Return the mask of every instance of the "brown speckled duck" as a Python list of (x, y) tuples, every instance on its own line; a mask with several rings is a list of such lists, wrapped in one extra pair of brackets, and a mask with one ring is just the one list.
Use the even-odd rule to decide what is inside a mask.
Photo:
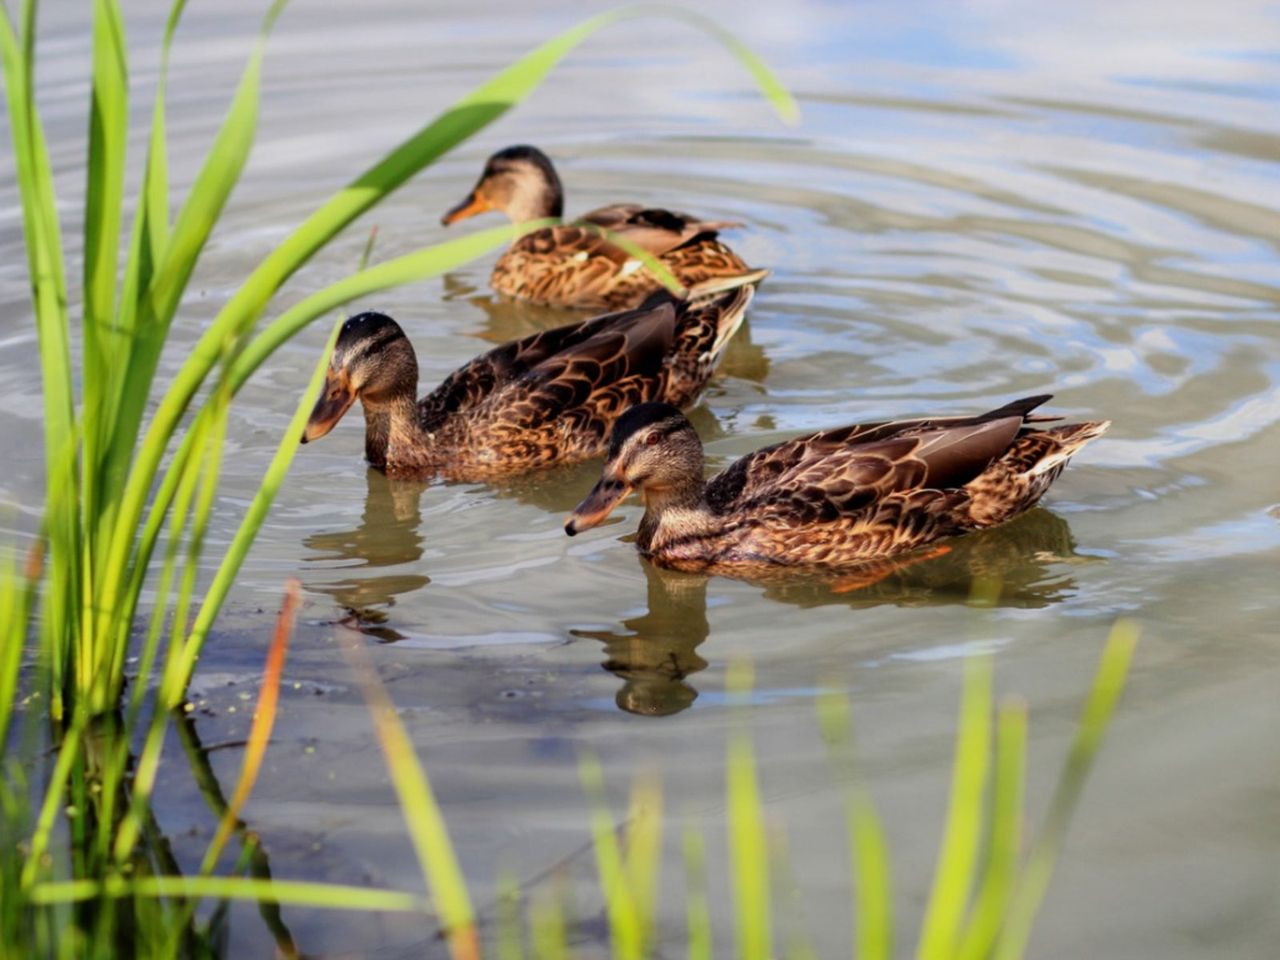
[[(498, 259), (491, 276), (491, 286), (501, 294), (547, 306), (599, 310), (634, 308), (662, 285), (640, 260), (599, 233), (600, 228), (615, 233), (659, 260), (687, 289), (714, 278), (738, 276), (749, 271), (746, 263), (716, 237), (719, 230), (739, 224), (702, 220), (684, 213), (632, 204), (615, 204), (591, 211), (574, 222), (548, 226), (524, 234)], [(563, 189), (549, 158), (535, 147), (523, 145), (505, 148), (490, 157), (474, 190), (441, 218), (444, 225), (490, 210), (505, 212), (516, 224), (563, 216)]]
[(1058, 418), (1031, 415), (1050, 396), (1021, 399), (979, 416), (919, 419), (847, 426), (785, 441), (745, 456), (705, 483), (702, 445), (690, 422), (673, 406), (649, 402), (625, 412), (614, 426), (601, 479), (573, 512), (564, 527), (570, 536), (599, 523), (634, 489), (646, 502), (637, 542), (642, 553), (663, 566), (744, 576), (782, 566), (830, 567), (859, 564), (916, 548), (947, 537), (1000, 524), (1036, 504), (1075, 452), (1108, 429), (1109, 422), (1089, 422), (1041, 428), (1030, 424)]
[(740, 325), (760, 274), (749, 274), (723, 284), (729, 288), (685, 301), (661, 291), (639, 309), (606, 315), (531, 335), (483, 354), (450, 375), (436, 389), (418, 401), (418, 367), (414, 350), (398, 323), (381, 313), (363, 313), (346, 321), (335, 344), (323, 390), (311, 414), (301, 442), (306, 443), (326, 435), (358, 399), (364, 410), (368, 463), (394, 477), (475, 481), (502, 477), (540, 467), (585, 459), (602, 453), (615, 419), (634, 404), (657, 400), (680, 407), (691, 403), (706, 384), (722, 351)]

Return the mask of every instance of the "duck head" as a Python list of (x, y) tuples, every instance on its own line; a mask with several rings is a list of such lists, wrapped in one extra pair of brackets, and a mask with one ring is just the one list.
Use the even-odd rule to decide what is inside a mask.
[(672, 505), (697, 502), (701, 494), (704, 462), (702, 444), (689, 420), (676, 407), (663, 403), (645, 403), (632, 408), (619, 417), (613, 427), (601, 478), (565, 522), (565, 532), (571, 536), (600, 524), (632, 491), (639, 491), (650, 510), (659, 510)]
[(418, 368), (414, 351), (401, 327), (389, 317), (381, 313), (367, 312), (352, 317), (345, 322), (336, 341), (326, 374), (324, 387), (312, 411), (301, 440), (303, 444), (319, 439), (331, 431), (357, 399), (364, 405), (367, 421), (387, 415), (392, 408), (408, 403), (411, 409), (416, 400)]
[(547, 156), (535, 147), (520, 145), (506, 148), (492, 155), (488, 160), (478, 182), (469, 194), (442, 217), (442, 224), (446, 226), (463, 219), (491, 210), (505, 212), (515, 224), (545, 218), (561, 218), (563, 210), (563, 191), (559, 178)]

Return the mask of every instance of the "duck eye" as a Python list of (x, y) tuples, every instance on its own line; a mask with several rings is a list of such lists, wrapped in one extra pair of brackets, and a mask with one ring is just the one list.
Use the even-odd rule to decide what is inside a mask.
[(653, 446), (659, 443), (661, 436), (656, 430), (647, 435), (644, 443), (648, 446)]

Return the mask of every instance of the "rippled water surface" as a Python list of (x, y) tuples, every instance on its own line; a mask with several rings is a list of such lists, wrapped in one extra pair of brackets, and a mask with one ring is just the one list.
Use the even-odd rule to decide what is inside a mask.
[[(725, 889), (720, 769), (726, 726), (724, 668), (737, 657), (756, 664), (758, 753), (768, 809), (788, 831), (802, 917), (823, 957), (846, 954), (847, 870), (841, 815), (813, 715), (813, 690), (831, 682), (850, 688), (865, 768), (893, 844), (900, 933), (908, 946), (925, 899), (944, 807), (962, 655), (993, 650), (1000, 690), (1025, 694), (1031, 707), (1030, 804), (1040, 817), (1108, 625), (1124, 613), (1145, 627), (1126, 700), (1079, 812), (1032, 945), (1033, 957), (1272, 957), (1280, 937), (1280, 640), (1276, 583), (1280, 544), (1280, 7), (1252, 2), (915, 4), (710, 5), (777, 68), (801, 101), (803, 124), (781, 127), (722, 50), (682, 28), (647, 21), (613, 28), (573, 55), (531, 101), (413, 181), (361, 226), (379, 225), (376, 261), (445, 236), (437, 217), (464, 193), (492, 148), (535, 141), (560, 165), (571, 213), (620, 199), (659, 203), (749, 225), (729, 238), (748, 262), (774, 269), (694, 418), (714, 465), (793, 433), (867, 418), (981, 410), (1016, 396), (1053, 391), (1055, 413), (1116, 421), (1064, 474), (1039, 510), (861, 591), (706, 580), (647, 568), (627, 540), (640, 509), (570, 542), (562, 517), (594, 480), (595, 464), (502, 485), (394, 485), (363, 467), (358, 419), (302, 451), (197, 675), (196, 734), (208, 744), (240, 738), (283, 578), (299, 576), (308, 594), (269, 762), (246, 813), (279, 874), (414, 889), (421, 885), (364, 711), (336, 643), (338, 622), (359, 627), (427, 762), (486, 920), (500, 864), (531, 880), (559, 863), (573, 876), (591, 877), (576, 760), (585, 746), (600, 754), (619, 798), (637, 763), (662, 767), (671, 810), (708, 828), (714, 889)], [(259, 144), (181, 311), (168, 373), (248, 270), (330, 191), (518, 52), (583, 15), (577, 6), (294, 2), (270, 43)], [(5, 426), (4, 523), (28, 533), (37, 522), (41, 468), (39, 383), (8, 143), (0, 173), (0, 410)], [(431, 383), (485, 347), (559, 321), (488, 296), (489, 261), (357, 304), (393, 313), (408, 331)], [(171, 126), (177, 188), (189, 183), (256, 29), (257, 3), (192, 3), (175, 55)], [(233, 424), (215, 541), (225, 544), (282, 431), (326, 333), (317, 327), (283, 349), (243, 393)], [(89, 37), (76, 5), (47, 5), (42, 102), (68, 227), (79, 217)], [(284, 912), (308, 955), (419, 956), (429, 936), (419, 919)], [(176, 747), (166, 770), (164, 824), (193, 865), (212, 826)], [(289, 303), (354, 269), (367, 231), (357, 227), (289, 284)], [(139, 94), (153, 82), (160, 10), (130, 4)], [(231, 956), (267, 956), (271, 936), (251, 909), (235, 911)], [(1003, 580), (999, 607), (981, 618), (963, 604), (976, 573)], [(683, 911), (675, 845), (664, 895), (675, 955)], [(228, 783), (240, 759), (230, 748), (210, 755)]]

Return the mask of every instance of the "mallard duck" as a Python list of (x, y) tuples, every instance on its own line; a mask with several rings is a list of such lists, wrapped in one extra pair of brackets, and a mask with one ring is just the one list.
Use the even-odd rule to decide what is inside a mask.
[(1047, 395), (1018, 400), (979, 416), (918, 419), (847, 426), (781, 442), (743, 457), (705, 483), (702, 444), (688, 419), (671, 405), (650, 402), (628, 410), (615, 422), (601, 479), (569, 517), (564, 529), (570, 536), (600, 523), (633, 490), (640, 491), (646, 506), (637, 537), (638, 549), (656, 563), (681, 569), (737, 573), (783, 565), (829, 567), (858, 564), (917, 548), (943, 538), (1000, 524), (1035, 504), (1078, 449), (1107, 430), (1110, 422), (1087, 422), (1040, 429), (1030, 424), (1059, 419), (1030, 413), (1051, 398)]
[[(501, 294), (543, 305), (596, 310), (615, 310), (636, 307), (662, 283), (636, 258), (600, 233), (609, 230), (658, 259), (687, 289), (711, 278), (738, 276), (749, 271), (746, 263), (716, 237), (719, 230), (740, 224), (701, 220), (688, 214), (633, 204), (616, 204), (591, 211), (574, 222), (543, 227), (524, 234), (498, 259), (491, 276), (491, 286)], [(503, 211), (517, 224), (545, 218), (561, 219), (563, 212), (563, 190), (558, 176), (547, 156), (534, 146), (511, 146), (490, 156), (474, 189), (441, 218), (444, 226), (489, 210)]]
[(394, 477), (426, 479), (435, 476), (464, 481), (490, 479), (548, 465), (583, 460), (603, 452), (613, 420), (634, 404), (658, 399), (678, 407), (691, 403), (707, 382), (724, 347), (739, 327), (760, 274), (748, 274), (724, 283), (728, 289), (687, 301), (659, 291), (642, 307), (544, 331), (491, 350), (452, 373), (436, 389), (418, 401), (418, 366), (414, 350), (399, 324), (382, 313), (363, 313), (346, 320), (335, 343), (322, 393), (314, 406), (301, 442), (310, 442), (327, 434), (358, 399), (365, 415), (365, 453), (370, 464)]

